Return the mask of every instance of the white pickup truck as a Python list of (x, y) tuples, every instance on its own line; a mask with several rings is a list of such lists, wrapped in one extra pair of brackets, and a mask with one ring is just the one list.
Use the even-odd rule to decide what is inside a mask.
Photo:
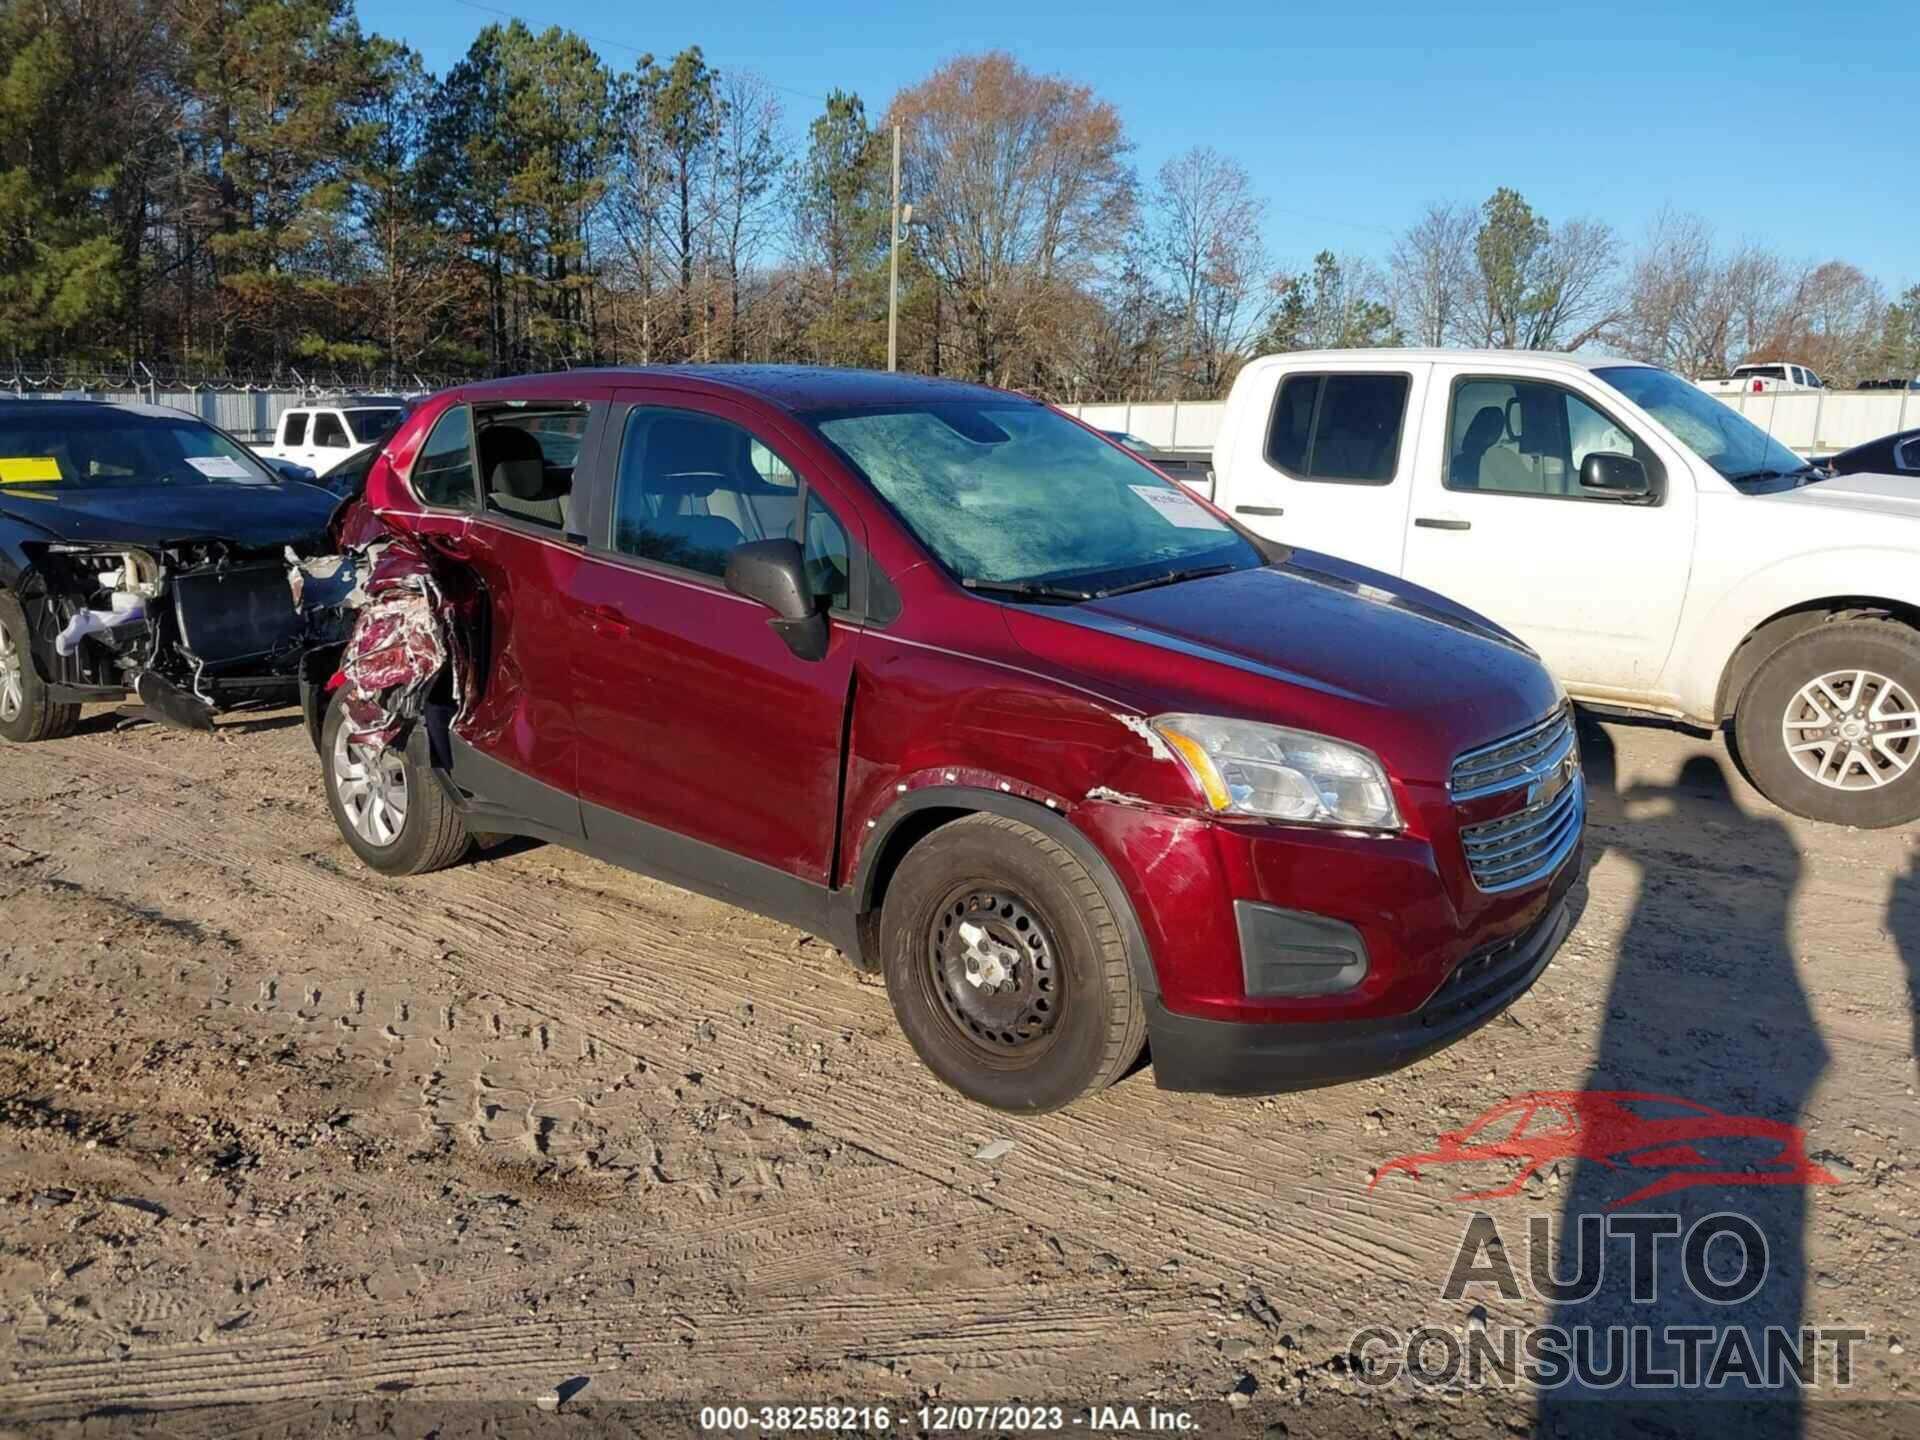
[(1758, 789), (1783, 808), (1821, 820), (1875, 828), (1920, 819), (1920, 498), (1913, 479), (1867, 474), (1827, 479), (1738, 413), (1672, 373), (1638, 363), (1529, 352), (1377, 350), (1291, 353), (1251, 361), (1235, 379), (1214, 451), (1215, 502), (1256, 532), (1404, 577), (1469, 605), (1512, 630), (1542, 656), (1577, 701), (1729, 730), (1737, 760)]
[(1741, 365), (1734, 369), (1731, 376), (1703, 378), (1696, 382), (1704, 390), (1714, 395), (1745, 393), (1806, 393), (1826, 388), (1820, 377), (1809, 367), (1796, 363), (1775, 361)]
[(281, 414), (273, 443), (253, 447), (262, 458), (295, 462), (321, 474), (391, 435), (406, 414), (406, 402), (392, 397), (355, 397), (293, 407)]

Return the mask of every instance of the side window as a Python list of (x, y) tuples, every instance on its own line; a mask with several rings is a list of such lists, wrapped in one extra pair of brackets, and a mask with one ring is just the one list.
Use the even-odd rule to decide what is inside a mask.
[(337, 414), (329, 411), (320, 411), (314, 415), (314, 443), (317, 447), (332, 448), (349, 448), (350, 442), (343, 424)]
[(1580, 488), (1579, 469), (1590, 454), (1603, 453), (1637, 457), (1653, 477), (1659, 474), (1657, 460), (1636, 437), (1574, 393), (1544, 382), (1475, 378), (1456, 382), (1451, 410), (1445, 482), (1446, 488), (1609, 502)]
[(476, 448), (485, 510), (555, 530), (568, 530), (576, 457), (588, 423), (589, 407), (559, 403), (546, 411), (526, 405), (477, 414)]
[(739, 425), (701, 413), (637, 405), (630, 413), (623, 438), (614, 507), (613, 547), (620, 552), (720, 578), (734, 549), (750, 540), (799, 537), (799, 488), (793, 470)]
[(283, 444), (290, 446), (305, 445), (308, 419), (307, 413), (303, 411), (291, 411), (286, 413)]
[(1266, 457), (1271, 464), (1293, 475), (1305, 476), (1312, 433), (1313, 415), (1318, 402), (1321, 376), (1292, 375), (1286, 378), (1277, 397), (1270, 427)]
[(1896, 449), (1896, 465), (1903, 470), (1920, 471), (1920, 437), (1906, 441)]
[(825, 598), (829, 609), (845, 611), (851, 609), (852, 548), (845, 527), (816, 492), (809, 490), (805, 503), (804, 557), (812, 591), (816, 597)]
[(1297, 479), (1380, 485), (1391, 483), (1396, 473), (1410, 380), (1405, 374), (1331, 374), (1322, 376), (1291, 376), (1283, 383), (1272, 418), (1267, 449), (1268, 460)]
[(478, 508), (471, 448), (470, 421), (467, 406), (454, 406), (438, 421), (415, 462), (410, 477), (412, 488), (421, 501), (429, 506), (471, 511)]

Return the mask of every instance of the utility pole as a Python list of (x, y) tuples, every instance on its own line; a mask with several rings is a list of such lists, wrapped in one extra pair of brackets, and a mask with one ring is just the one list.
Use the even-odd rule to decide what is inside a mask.
[(892, 184), (889, 297), (888, 320), (888, 371), (897, 371), (898, 273), (898, 257), (901, 222), (900, 191), (900, 125), (892, 126)]

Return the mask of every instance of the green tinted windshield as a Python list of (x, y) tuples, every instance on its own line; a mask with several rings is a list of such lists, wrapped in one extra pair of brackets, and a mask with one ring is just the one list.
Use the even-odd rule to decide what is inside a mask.
[(1595, 369), (1594, 374), (1664, 424), (1675, 437), (1730, 481), (1747, 482), (1794, 474), (1807, 467), (1803, 459), (1727, 405), (1669, 371), (1638, 365)]
[(0, 484), (101, 488), (163, 484), (190, 485), (226, 481), (266, 484), (279, 483), (249, 452), (217, 430), (190, 417), (159, 416), (136, 411), (77, 404), (39, 407), (18, 411), (0, 407)]
[(1047, 407), (1011, 399), (885, 407), (814, 414), (806, 419), (859, 470), (938, 559), (960, 579), (990, 583), (1031, 582), (1092, 590), (1125, 585), (1192, 568), (1259, 566), (1263, 559), (1254, 546), (1180, 487), (1122, 450)]

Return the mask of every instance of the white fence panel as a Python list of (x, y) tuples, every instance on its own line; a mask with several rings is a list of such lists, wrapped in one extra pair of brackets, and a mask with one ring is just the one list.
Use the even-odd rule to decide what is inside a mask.
[(1186, 401), (1068, 405), (1061, 408), (1101, 430), (1124, 431), (1151, 445), (1164, 449), (1210, 450), (1218, 434), (1225, 404), (1218, 401)]

